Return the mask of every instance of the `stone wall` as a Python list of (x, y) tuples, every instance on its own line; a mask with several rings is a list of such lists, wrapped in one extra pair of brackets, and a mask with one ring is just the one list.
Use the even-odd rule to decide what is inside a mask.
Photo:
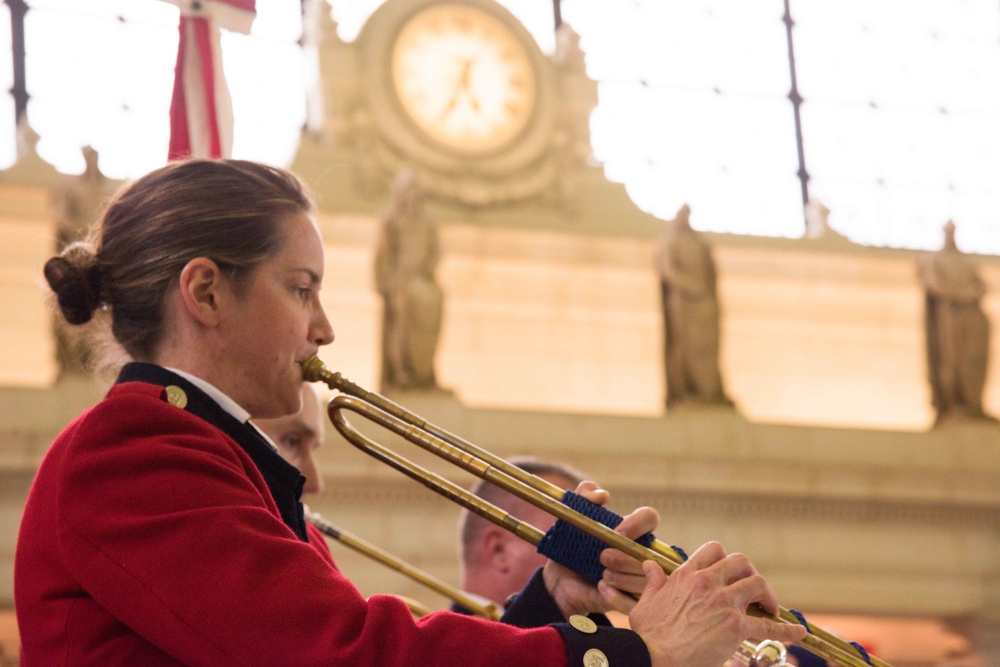
[[(785, 605), (820, 614), (928, 620), (961, 630), (987, 664), (1000, 664), (990, 638), (996, 636), (1000, 539), (1000, 428), (990, 424), (959, 424), (929, 431), (932, 419), (924, 377), (921, 296), (915, 273), (916, 253), (815, 242), (711, 235), (719, 268), (723, 318), (722, 374), (739, 411), (689, 410), (664, 416), (658, 286), (651, 265), (652, 240), (644, 238), (479, 226), (473, 220), (441, 219), (445, 255), (439, 275), (446, 294), (445, 324), (438, 361), (440, 382), (454, 391), (452, 398), (406, 397), (414, 409), (500, 454), (529, 453), (572, 461), (612, 490), (618, 511), (649, 503), (662, 513), (661, 539), (690, 549), (711, 538), (748, 553), (775, 584)], [(18, 521), (33, 472), (53, 435), (104, 388), (80, 376), (58, 381), (40, 268), (52, 246), (44, 191), (0, 183), (0, 282), (6, 313), (0, 322), (0, 604), (12, 605), (11, 565)], [(344, 527), (448, 581), (457, 581), (456, 508), (331, 437), (322, 452), (328, 491), (309, 503)], [(371, 277), (376, 218), (323, 213), (320, 220), (328, 246), (324, 297), (338, 340), (322, 354), (329, 365), (369, 388), (377, 378), (378, 303)], [(382, 567), (334, 545), (337, 560), (364, 592), (393, 591), (443, 607), (443, 601)], [(985, 307), (993, 322), (1000, 322), (1000, 261), (981, 257), (982, 272), (991, 288)], [(991, 364), (985, 406), (1000, 415), (1000, 370)], [(906, 657), (902, 665), (930, 664)]]

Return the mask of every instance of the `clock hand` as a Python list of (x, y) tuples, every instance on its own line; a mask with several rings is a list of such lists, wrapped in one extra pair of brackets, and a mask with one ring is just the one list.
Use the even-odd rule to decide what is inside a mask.
[(472, 66), (476, 59), (470, 59), (463, 61), (461, 71), (458, 78), (458, 87), (463, 90), (468, 90), (470, 82)]
[(439, 120), (443, 120), (447, 116), (456, 108), (461, 91), (457, 87), (451, 97), (448, 103), (441, 112), (439, 116)]
[(477, 112), (480, 108), (477, 100), (471, 96), (470, 86), (472, 66), (476, 59), (469, 59), (462, 62), (461, 69), (456, 81), (452, 95), (448, 103), (439, 115), (439, 120), (443, 120), (447, 116), (454, 111), (462, 95), (469, 98), (472, 106)]

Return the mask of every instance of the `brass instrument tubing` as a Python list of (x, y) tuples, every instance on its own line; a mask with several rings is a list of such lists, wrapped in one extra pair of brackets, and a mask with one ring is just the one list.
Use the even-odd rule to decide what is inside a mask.
[[(420, 438), (420, 432), (400, 422), (371, 404), (351, 396), (336, 396), (331, 403), (330, 416), (336, 428), (349, 442), (374, 458), (401, 472), (426, 487), (487, 520), (501, 526), (537, 548), (545, 533), (532, 525), (518, 519), (506, 511), (487, 502), (457, 484), (420, 466), (371, 440), (352, 427), (342, 413), (342, 409), (362, 409), (371, 414), (365, 414), (373, 421), (398, 434), (408, 433), (410, 438)], [(526, 493), (549, 508), (555, 516), (566, 516), (569, 521), (577, 517), (581, 523), (611, 532), (606, 536), (628, 550), (633, 545), (644, 550), (639, 557), (646, 557), (645, 548), (604, 526), (545, 496), (536, 497), (529, 489)], [(757, 665), (750, 656), (756, 655), (759, 648), (755, 642), (744, 641), (734, 657), (748, 667)], [(502, 479), (502, 471), (494, 471), (496, 476), (490, 476), (492, 480)], [(457, 456), (467, 459), (460, 450)], [(451, 460), (447, 455), (440, 453), (441, 457)], [(443, 447), (448, 448), (447, 443), (440, 443)], [(774, 662), (769, 664), (777, 665), (784, 663)], [(660, 563), (665, 569), (668, 564)]]
[[(331, 420), (342, 435), (355, 446), (442, 495), (491, 521), (505, 527), (537, 546), (542, 531), (532, 528), (540, 536), (534, 541), (522, 533), (526, 524), (489, 505), (495, 512), (481, 507), (482, 501), (462, 488), (390, 451), (357, 431), (340, 412), (346, 409), (365, 417), (430, 452), (485, 480), (490, 481), (575, 527), (639, 560), (654, 560), (670, 575), (684, 560), (671, 546), (657, 540), (647, 548), (562, 504), (562, 489), (505, 461), (460, 437), (430, 423), (382, 395), (369, 391), (346, 379), (338, 372), (330, 372), (317, 357), (303, 362), (303, 378), (308, 381), (321, 381), (342, 393), (331, 401), (328, 410)], [(869, 667), (854, 647), (844, 640), (812, 624), (808, 624), (809, 634), (798, 644), (841, 667)], [(748, 609), (748, 613), (784, 623), (801, 624), (798, 618), (782, 606), (777, 615), (772, 615), (755, 605)], [(869, 654), (870, 667), (892, 667), (887, 662)], [(512, 519), (516, 528), (507, 527)], [(497, 518), (496, 511), (506, 516)]]
[(433, 612), (433, 610), (421, 603), (411, 598), (404, 596), (394, 596), (405, 602), (414, 616), (418, 618), (425, 616)]
[[(485, 605), (473, 599), (460, 590), (416, 568), (369, 542), (335, 526), (320, 515), (305, 508), (305, 518), (324, 534), (365, 555), (407, 576), (413, 580), (461, 605), (478, 616), (492, 620), (499, 620), (501, 615), (494, 604)], [(431, 612), (428, 608), (422, 607), (423, 611), (414, 610), (421, 616)], [(413, 611), (415, 601), (407, 600)]]
[[(351, 444), (430, 489), (480, 516), (505, 528), (536, 547), (545, 535), (541, 530), (484, 501), (460, 486), (397, 454), (357, 431), (342, 414), (344, 409), (358, 412), (381, 426), (474, 474), (490, 481), (557, 517), (640, 560), (655, 560), (669, 575), (677, 566), (672, 561), (580, 513), (531, 488), (508, 485), (505, 473), (490, 466), (477, 465), (477, 461), (465, 453), (434, 436), (429, 436), (415, 428), (398, 420), (371, 404), (351, 396), (339, 395), (330, 403), (330, 416), (336, 428)], [(745, 656), (755, 653), (756, 644), (746, 640), (736, 657), (742, 661)], [(864, 663), (848, 663), (847, 667), (865, 667)]]

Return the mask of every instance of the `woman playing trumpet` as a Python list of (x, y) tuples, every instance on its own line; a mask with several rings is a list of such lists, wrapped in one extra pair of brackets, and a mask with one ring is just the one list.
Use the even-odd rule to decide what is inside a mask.
[[(15, 594), (24, 665), (72, 664), (305, 665), (581, 665), (718, 667), (747, 636), (796, 641), (805, 630), (746, 614), (748, 604), (777, 609), (775, 594), (744, 556), (726, 554), (717, 543), (702, 547), (668, 579), (652, 562), (641, 565), (610, 549), (602, 554), (605, 578), (596, 588), (555, 564), (547, 563), (498, 623), (441, 612), (415, 621), (404, 603), (388, 595), (365, 599), (337, 569), (327, 550), (310, 539), (302, 516), (300, 472), (280, 458), (247, 420), (291, 414), (300, 408), (301, 362), (334, 339), (318, 295), (324, 272), (323, 247), (310, 202), (297, 179), (286, 171), (249, 162), (228, 160), (173, 163), (128, 185), (111, 203), (88, 244), (72, 246), (46, 264), (45, 274), (69, 323), (80, 324), (108, 317), (114, 337), (131, 359), (104, 400), (71, 423), (56, 439), (39, 469), (25, 508), (15, 558)], [(600, 626), (582, 633), (565, 619), (614, 608), (628, 613), (632, 630)], [(629, 515), (618, 529), (632, 538), (655, 528), (656, 512), (643, 508)], [(600, 504), (608, 495), (586, 483), (578, 490)], [(637, 603), (626, 592), (642, 593)]]

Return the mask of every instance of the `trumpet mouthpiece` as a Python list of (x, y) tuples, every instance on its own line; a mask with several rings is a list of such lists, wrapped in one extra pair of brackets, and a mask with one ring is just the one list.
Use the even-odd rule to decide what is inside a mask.
[(323, 363), (316, 355), (312, 355), (300, 364), (302, 368), (303, 380), (309, 382), (316, 382), (324, 380), (324, 374), (328, 372)]

